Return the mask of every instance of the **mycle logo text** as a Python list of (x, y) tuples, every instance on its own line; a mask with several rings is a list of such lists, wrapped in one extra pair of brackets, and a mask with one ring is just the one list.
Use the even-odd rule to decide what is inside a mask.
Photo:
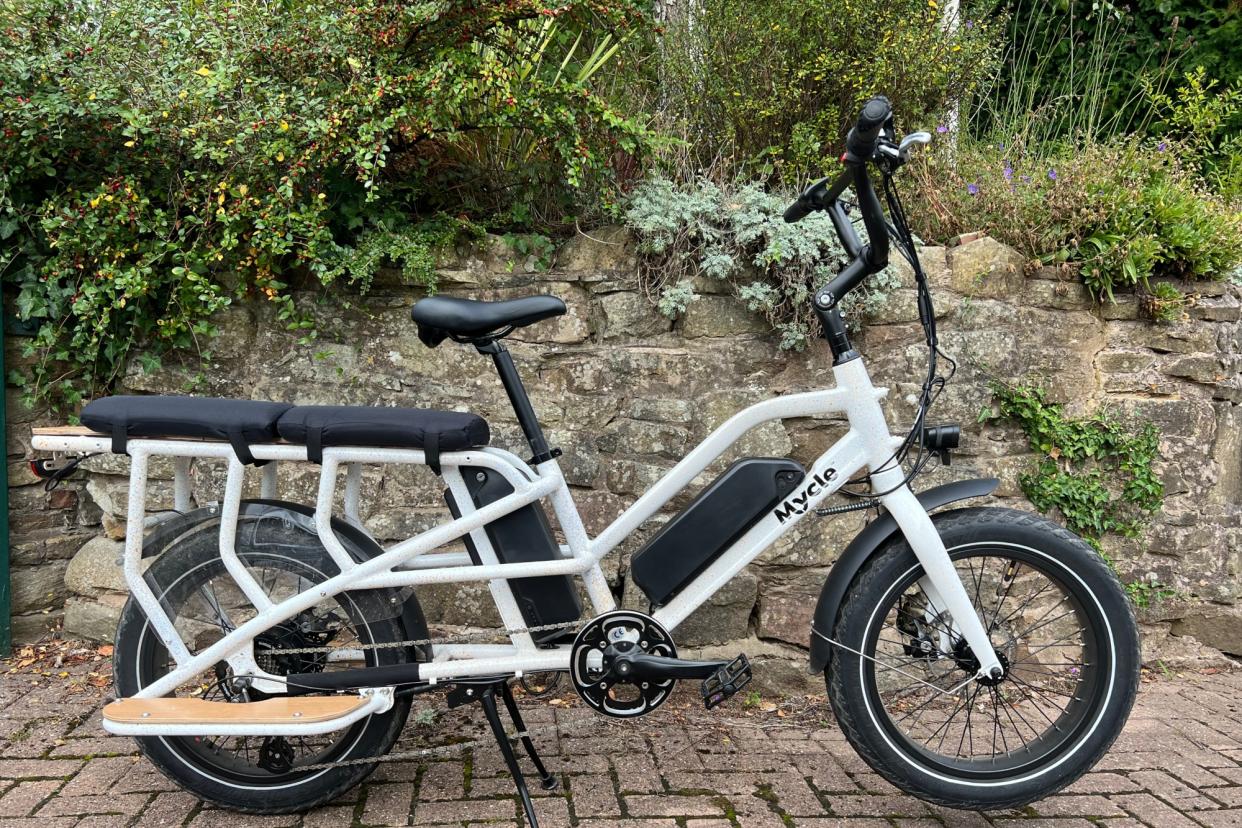
[(811, 480), (801, 491), (782, 502), (773, 512), (780, 523), (784, 523), (796, 516), (804, 514), (809, 507), (811, 499), (820, 494), (838, 475), (836, 469), (830, 468), (822, 473), (814, 475)]

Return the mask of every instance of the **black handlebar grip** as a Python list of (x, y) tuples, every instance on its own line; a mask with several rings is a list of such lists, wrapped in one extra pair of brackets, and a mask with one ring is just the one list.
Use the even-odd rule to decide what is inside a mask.
[(857, 158), (869, 159), (875, 150), (881, 130), (892, 114), (891, 104), (885, 96), (875, 96), (865, 104), (860, 114), (856, 125), (847, 136), (846, 145), (848, 152)]
[(800, 197), (791, 204), (786, 210), (783, 215), (785, 223), (794, 223), (799, 221), (807, 216), (813, 211), (812, 205), (805, 199)]

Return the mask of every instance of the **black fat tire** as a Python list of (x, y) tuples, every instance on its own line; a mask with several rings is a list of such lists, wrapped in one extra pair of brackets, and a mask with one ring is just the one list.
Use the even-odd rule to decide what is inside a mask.
[[(1055, 768), (1025, 772), (1027, 781), (983, 784), (965, 778), (947, 782), (944, 772), (934, 775), (913, 751), (899, 753), (887, 742), (865, 703), (858, 657), (835, 647), (825, 675), (830, 701), (842, 731), (863, 759), (881, 776), (908, 793), (942, 806), (985, 810), (1020, 807), (1059, 791), (1083, 775), (1108, 751), (1124, 725), (1137, 693), (1141, 660), (1139, 636), (1131, 606), (1117, 578), (1098, 553), (1076, 535), (1038, 515), (1002, 508), (971, 508), (933, 514), (933, 519), (948, 550), (968, 543), (995, 542), (1026, 546), (1046, 553), (1078, 577), (1099, 603), (1114, 643), (1111, 691), (1090, 715), (1099, 719), (1091, 734), (1070, 749), (1070, 755)], [(843, 645), (862, 650), (866, 628), (886, 592), (918, 560), (899, 534), (864, 565), (849, 589), (836, 621), (835, 636)]]
[[(305, 811), (331, 801), (363, 781), (377, 766), (373, 762), (349, 765), (303, 774), (305, 778), (264, 785), (261, 779), (247, 785), (226, 778), (190, 760), (182, 743), (190, 737), (135, 737), (140, 752), (173, 782), (207, 802), (247, 814), (279, 814)], [(116, 635), (113, 668), (118, 698), (131, 696), (152, 680), (141, 672), (165, 651), (149, 628), (145, 614), (132, 597), (123, 609)], [(335, 761), (385, 756), (399, 737), (411, 708), (409, 698), (397, 700), (389, 711), (371, 716), (350, 728), (351, 744)], [(162, 593), (161, 585), (172, 585), (187, 574), (205, 568), (224, 570), (217, 547), (211, 543), (187, 543), (173, 546), (152, 564), (145, 577), (158, 598)], [(330, 576), (339, 570), (325, 555), (316, 560), (288, 553), (238, 549), (243, 563), (272, 563), (272, 557), (314, 568)], [(403, 625), (398, 618), (368, 619), (366, 624), (372, 643), (393, 642), (407, 639)], [(404, 663), (409, 658), (404, 648), (385, 648), (373, 651), (367, 665)], [(378, 592), (345, 594), (361, 603), (389, 600)]]

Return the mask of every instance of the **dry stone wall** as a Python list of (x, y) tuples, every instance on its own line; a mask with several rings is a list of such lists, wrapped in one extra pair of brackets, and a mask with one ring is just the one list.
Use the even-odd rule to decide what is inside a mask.
[[(973, 476), (1000, 476), (999, 503), (1027, 509), (1016, 479), (1033, 462), (1023, 435), (1014, 426), (976, 423), (988, 400), (987, 373), (1007, 378), (1041, 377), (1073, 414), (1105, 405), (1160, 426), (1165, 507), (1141, 539), (1107, 546), (1124, 580), (1150, 578), (1176, 587), (1182, 595), (1145, 611), (1148, 657), (1171, 663), (1242, 652), (1239, 564), (1242, 507), (1242, 290), (1226, 284), (1194, 284), (1200, 298), (1185, 322), (1161, 326), (1142, 319), (1134, 296), (1097, 308), (1079, 283), (1051, 268), (1030, 269), (1018, 254), (986, 236), (952, 248), (925, 248), (922, 259), (935, 287), (942, 344), (960, 364), (932, 419), (961, 422), (967, 431), (952, 465), (920, 477), (917, 487)], [(566, 452), (561, 461), (589, 530), (597, 533), (709, 432), (738, 409), (769, 396), (831, 385), (830, 361), (819, 345), (797, 354), (779, 350), (765, 323), (717, 285), (703, 283), (700, 296), (676, 324), (659, 315), (637, 287), (635, 249), (624, 230), (608, 229), (566, 243), (546, 273), (493, 237), (443, 263), (439, 289), (452, 295), (498, 298), (553, 292), (570, 306), (567, 316), (515, 332), (508, 342), (552, 442)], [(473, 410), (491, 421), (496, 445), (526, 453), (489, 360), (452, 342), (430, 350), (416, 338), (407, 310), (419, 294), (390, 274), (346, 311), (332, 297), (307, 291), (299, 303), (318, 320), (321, 340), (302, 347), (275, 322), (270, 305), (239, 305), (224, 314), (210, 365), (169, 360), (155, 373), (128, 372), (123, 390), (138, 393), (192, 393), (317, 403), (399, 405)], [(124, 458), (102, 457), (88, 462), (90, 472), (47, 494), (25, 468), (29, 427), (47, 417), (19, 408), (10, 395), (9, 473), (16, 638), (31, 639), (60, 624), (69, 634), (108, 638), (124, 599), (118, 564), (126, 499)], [(767, 680), (788, 687), (807, 680), (799, 662), (816, 596), (837, 553), (866, 521), (855, 514), (807, 520), (691, 618), (677, 635), (686, 645), (746, 652), (768, 663)], [(890, 421), (907, 424), (926, 361), (910, 274), (856, 338), (876, 382), (888, 386)], [(363, 476), (363, 518), (380, 541), (401, 539), (444, 519), (440, 483), (425, 469), (369, 468)], [(804, 419), (755, 429), (700, 482), (739, 455), (790, 456), (807, 464), (842, 432), (841, 421)], [(431, 587), (419, 593), (429, 619), (444, 625), (480, 625), (496, 619), (484, 587)], [(672, 510), (653, 520), (606, 561), (606, 572), (626, 606), (646, 606), (626, 575), (628, 557)], [(281, 469), (281, 490), (288, 499), (312, 503), (316, 480), (312, 466)], [(220, 465), (201, 461), (194, 468), (195, 498), (201, 505), (217, 498), (224, 479)], [(151, 508), (171, 508), (171, 469), (155, 469)], [(20, 362), (18, 343), (9, 342), (9, 360)]]

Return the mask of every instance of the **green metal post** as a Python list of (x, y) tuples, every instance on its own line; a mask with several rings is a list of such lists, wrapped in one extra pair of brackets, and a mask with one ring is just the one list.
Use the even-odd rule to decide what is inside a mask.
[[(5, 475), (0, 488), (0, 657), (8, 656), (11, 650), (12, 636), (11, 613), (10, 562), (7, 452), (7, 421), (6, 412), (7, 394), (0, 394), (0, 441), (3, 445), (6, 458)], [(3, 313), (0, 313), (0, 392), (4, 391), (4, 380), (5, 376), (3, 347), (4, 335)]]

